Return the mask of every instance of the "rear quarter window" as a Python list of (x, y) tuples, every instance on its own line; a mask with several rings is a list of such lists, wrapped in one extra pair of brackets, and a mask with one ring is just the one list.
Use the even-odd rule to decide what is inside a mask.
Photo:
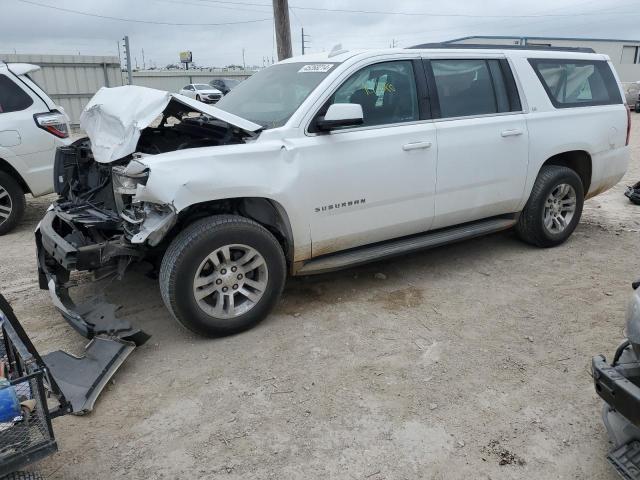
[(0, 114), (24, 110), (31, 106), (33, 102), (32, 98), (9, 78), (6, 75), (0, 74)]
[(609, 65), (606, 61), (590, 60), (584, 60), (528, 59), (541, 82), (553, 105), (557, 108), (568, 108), (586, 106), (618, 104), (623, 103), (617, 83)]

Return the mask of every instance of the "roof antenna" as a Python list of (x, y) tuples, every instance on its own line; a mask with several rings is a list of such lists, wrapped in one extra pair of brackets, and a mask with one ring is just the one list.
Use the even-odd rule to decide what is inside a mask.
[(332, 49), (328, 55), (328, 59), (329, 58), (348, 52), (348, 50), (347, 49), (343, 49), (341, 44), (336, 44)]

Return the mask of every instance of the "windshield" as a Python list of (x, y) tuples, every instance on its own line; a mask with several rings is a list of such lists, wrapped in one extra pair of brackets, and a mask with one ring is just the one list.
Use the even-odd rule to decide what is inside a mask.
[(253, 75), (232, 90), (217, 103), (216, 107), (261, 125), (266, 128), (274, 128), (284, 125), (307, 97), (330, 72), (334, 70), (336, 63), (313, 63), (298, 62), (273, 65)]
[(211, 86), (206, 84), (194, 84), (193, 86), (198, 90), (206, 90), (211, 89)]

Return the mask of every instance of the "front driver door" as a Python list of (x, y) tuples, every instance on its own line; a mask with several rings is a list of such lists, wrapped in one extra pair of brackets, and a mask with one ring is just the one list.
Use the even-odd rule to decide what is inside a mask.
[(429, 117), (422, 64), (410, 60), (400, 60), (373, 64), (360, 69), (345, 81), (332, 95), (318, 114), (322, 114), (331, 103), (359, 103), (363, 107), (364, 125), (325, 133), (313, 132), (313, 121), (310, 127), (311, 134), (300, 140), (299, 150), (302, 167), (305, 210), (309, 212), (313, 257), (428, 230), (433, 220), (437, 149), (435, 128)]

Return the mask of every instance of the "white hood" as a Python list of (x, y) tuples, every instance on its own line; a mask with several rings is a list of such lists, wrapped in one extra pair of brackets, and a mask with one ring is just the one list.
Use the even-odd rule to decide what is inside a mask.
[(134, 153), (142, 130), (148, 127), (167, 107), (170, 101), (175, 100), (197, 111), (228, 123), (249, 133), (255, 133), (264, 127), (210, 105), (205, 104), (185, 96), (164, 91), (137, 86), (123, 86), (112, 88), (102, 87), (87, 104), (80, 117), (80, 126), (87, 134), (91, 142), (95, 161), (102, 163), (108, 163)]

